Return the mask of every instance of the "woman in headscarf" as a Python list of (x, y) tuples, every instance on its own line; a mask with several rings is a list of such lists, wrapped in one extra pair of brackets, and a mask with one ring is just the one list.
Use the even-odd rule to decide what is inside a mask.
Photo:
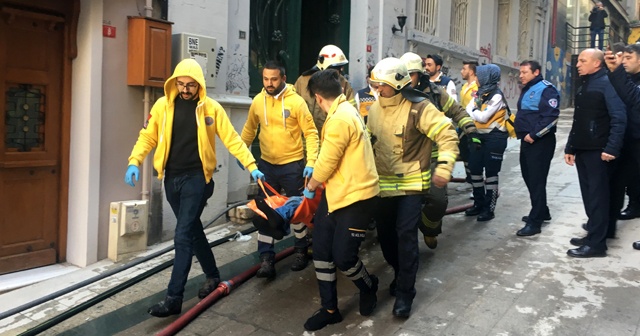
[(493, 64), (477, 66), (478, 89), (476, 96), (466, 107), (468, 113), (474, 121), (482, 143), (481, 147), (472, 146), (470, 150), (469, 165), (473, 187), (474, 205), (464, 213), (468, 216), (477, 216), (477, 221), (487, 221), (494, 218), (494, 212), (499, 194), (498, 189), (498, 177), (507, 143), (508, 134), (505, 122), (507, 115), (507, 103), (502, 92), (498, 87), (500, 79), (500, 68)]

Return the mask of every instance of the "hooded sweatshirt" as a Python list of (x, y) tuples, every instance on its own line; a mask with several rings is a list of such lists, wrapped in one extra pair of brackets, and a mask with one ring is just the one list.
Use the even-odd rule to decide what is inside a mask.
[(129, 158), (129, 165), (139, 166), (150, 151), (156, 148), (153, 160), (154, 167), (158, 173), (158, 178), (162, 180), (171, 145), (174, 115), (174, 103), (179, 91), (176, 85), (177, 77), (190, 77), (199, 83), (198, 97), (199, 101), (195, 110), (197, 127), (198, 152), (201, 160), (205, 179), (209, 182), (217, 165), (215, 139), (216, 135), (220, 138), (227, 149), (245, 166), (251, 171), (257, 168), (253, 156), (233, 127), (225, 111), (220, 104), (207, 96), (205, 79), (200, 65), (194, 59), (185, 59), (177, 65), (173, 74), (164, 84), (165, 95), (156, 101), (152, 108), (146, 125), (140, 132), (136, 143)]
[(317, 158), (319, 145), (318, 132), (314, 124), (313, 118), (303, 98), (296, 93), (292, 85), (287, 84), (281, 92), (274, 96), (267, 93), (264, 88), (254, 99), (249, 109), (247, 120), (242, 131), (242, 139), (246, 145), (250, 147), (260, 124), (259, 140), (262, 159), (274, 165), (281, 165), (300, 160), (304, 158), (302, 135), (305, 137), (307, 154), (307, 166), (313, 167)]

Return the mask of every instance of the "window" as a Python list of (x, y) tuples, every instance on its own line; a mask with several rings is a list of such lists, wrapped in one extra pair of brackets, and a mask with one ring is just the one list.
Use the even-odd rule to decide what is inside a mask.
[(496, 54), (501, 56), (506, 57), (507, 55), (509, 40), (509, 22), (510, 0), (499, 0), (498, 4), (497, 23), (497, 33)]
[(426, 34), (435, 35), (436, 26), (437, 20), (437, 0), (416, 0), (415, 21), (415, 29)]
[(530, 25), (529, 16), (531, 15), (529, 5), (530, 7), (530, 0), (520, 0), (519, 21), (519, 27), (518, 50), (518, 60), (525, 60), (530, 58), (533, 56), (530, 51), (530, 42), (529, 33)]
[(455, 43), (462, 45), (466, 45), (467, 20), (467, 16), (468, 0), (453, 0), (451, 8), (451, 21), (450, 40)]

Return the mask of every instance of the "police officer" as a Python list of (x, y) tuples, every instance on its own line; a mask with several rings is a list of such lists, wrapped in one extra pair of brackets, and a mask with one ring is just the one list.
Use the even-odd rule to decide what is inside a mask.
[[(428, 76), (424, 73), (425, 61), (418, 55), (408, 51), (399, 58), (404, 62), (411, 77), (411, 87), (425, 93), (430, 101), (435, 106), (456, 124), (458, 129), (462, 130), (462, 134), (468, 134), (474, 145), (480, 145), (479, 137), (474, 123), (462, 106), (461, 106), (442, 89), (430, 81)], [(420, 223), (419, 228), (423, 234), (424, 241), (428, 247), (433, 249), (437, 247), (437, 240), (436, 236), (442, 233), (442, 219), (445, 214), (448, 203), (447, 192), (446, 188), (439, 188), (432, 184), (426, 197), (421, 224)], [(431, 169), (434, 170), (437, 164), (438, 152), (437, 146), (433, 146), (431, 158)], [(468, 147), (469, 143), (460, 143), (459, 147)]]
[[(348, 60), (342, 50), (338, 47), (334, 45), (325, 45), (320, 51), (318, 56), (316, 65), (310, 69), (302, 73), (296, 81), (294, 85), (295, 90), (305, 100), (312, 115), (319, 134), (326, 118), (326, 114), (318, 105), (315, 99), (309, 93), (307, 88), (309, 80), (315, 72), (327, 69), (335, 69), (342, 73), (342, 67), (348, 64)], [(355, 94), (353, 89), (350, 84), (341, 73), (340, 78), (341, 85), (348, 102), (357, 107), (355, 99)]]
[(520, 63), (520, 81), (524, 86), (517, 104), (518, 112), (515, 121), (516, 137), (521, 140), (520, 161), (522, 175), (529, 192), (531, 203), (531, 210), (528, 215), (522, 218), (526, 225), (515, 234), (519, 236), (531, 236), (541, 232), (541, 225), (543, 221), (552, 219), (547, 205), (546, 186), (551, 161), (553, 157), (556, 143), (555, 135), (559, 112), (560, 95), (552, 84), (544, 79), (540, 73), (542, 67), (537, 61), (530, 60)]
[[(371, 80), (378, 83), (379, 99), (370, 107), (368, 125), (374, 142), (375, 161), (380, 180), (380, 201), (378, 209), (385, 209), (377, 214), (377, 225), (378, 237), (384, 258), (394, 269), (395, 278), (390, 285), (390, 292), (397, 297), (392, 310), (394, 316), (407, 318), (410, 314), (412, 303), (416, 294), (415, 283), (418, 266), (418, 252), (417, 227), (421, 217), (421, 204), (431, 185), (431, 178), (437, 187), (444, 188), (450, 179), (458, 151), (457, 144), (457, 135), (450, 121), (425, 97), (410, 86), (411, 79), (404, 63), (398, 58), (384, 58), (372, 70)], [(438, 163), (436, 170), (431, 172), (431, 148), (435, 142), (439, 146)]]

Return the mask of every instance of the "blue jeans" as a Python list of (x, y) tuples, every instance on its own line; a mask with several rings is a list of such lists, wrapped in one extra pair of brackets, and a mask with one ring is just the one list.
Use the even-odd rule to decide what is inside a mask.
[(590, 29), (591, 44), (591, 48), (595, 48), (596, 46), (596, 34), (598, 37), (598, 49), (603, 50), (603, 48), (604, 28), (597, 28), (593, 29)]
[(214, 182), (206, 183), (203, 172), (187, 173), (176, 176), (166, 177), (164, 182), (166, 197), (177, 219), (174, 238), (175, 250), (175, 258), (167, 293), (167, 296), (182, 298), (192, 262), (192, 255), (195, 254), (206, 276), (210, 278), (220, 277), (212, 251), (205, 236), (200, 218), (207, 200), (213, 194)]

